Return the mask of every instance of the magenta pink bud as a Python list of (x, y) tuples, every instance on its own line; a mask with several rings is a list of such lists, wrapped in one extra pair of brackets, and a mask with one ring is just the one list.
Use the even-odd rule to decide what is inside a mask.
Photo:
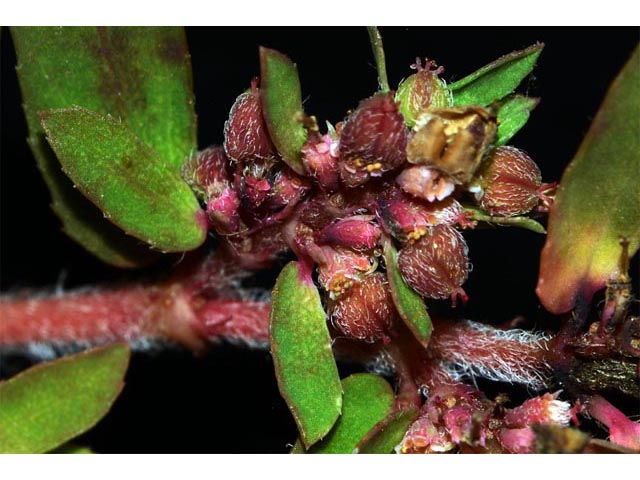
[(221, 234), (230, 234), (238, 231), (240, 220), (238, 210), (240, 205), (240, 201), (234, 189), (228, 187), (218, 195), (212, 196), (207, 203), (207, 212), (210, 223), (216, 231)]
[(244, 199), (247, 204), (247, 208), (251, 209), (255, 209), (263, 204), (267, 199), (271, 191), (271, 184), (265, 179), (260, 179), (252, 176), (244, 178)]
[(416, 197), (432, 202), (442, 200), (453, 193), (455, 186), (451, 178), (437, 169), (432, 167), (419, 165), (410, 167), (403, 170), (396, 180), (399, 186), (406, 192)]
[(328, 312), (333, 325), (348, 337), (370, 343), (386, 339), (396, 316), (395, 308), (389, 287), (383, 274), (376, 272), (363, 278), (360, 282), (356, 284), (345, 294), (329, 303)]
[(378, 225), (373, 222), (374, 216), (358, 215), (357, 216), (347, 217), (327, 226), (318, 234), (317, 239), (318, 243), (327, 243), (350, 248), (357, 250), (372, 250), (377, 245), (381, 235), (381, 231)]
[(263, 117), (259, 91), (254, 81), (251, 90), (243, 93), (235, 100), (224, 128), (224, 148), (229, 158), (235, 162), (248, 163), (258, 160), (268, 160), (276, 158), (276, 151), (271, 140)]
[(513, 409), (509, 410), (505, 416), (505, 426), (512, 428), (517, 428), (531, 426), (536, 423), (547, 424), (554, 424), (564, 426), (568, 425), (572, 416), (572, 409), (569, 403), (557, 399), (559, 392), (554, 394), (546, 393), (544, 395), (526, 400), (523, 404)]
[(347, 187), (356, 187), (368, 181), (370, 177), (380, 176), (385, 172), (398, 168), (403, 164), (406, 158), (406, 150), (408, 139), (408, 132), (403, 119), (391, 94), (383, 94), (379, 93), (361, 102), (357, 109), (348, 117), (342, 129), (340, 139), (340, 156), (339, 161), (341, 179)]
[(303, 160), (306, 170), (311, 176), (315, 178), (322, 188), (329, 191), (335, 191), (339, 186), (339, 172), (337, 160), (338, 156), (337, 145), (332, 139), (330, 135), (327, 134), (323, 136), (315, 135), (310, 136), (302, 148)]
[(405, 244), (401, 250), (398, 260), (398, 266), (405, 281), (421, 295), (431, 298), (445, 298), (460, 293), (462, 284), (466, 281), (469, 271), (468, 248), (462, 235), (453, 227), (446, 225), (441, 225), (428, 228), (426, 233), (413, 244)]
[(519, 215), (527, 212), (534, 208), (539, 202), (539, 190), (541, 186), (541, 174), (537, 165), (527, 154), (513, 147), (506, 146), (496, 148), (485, 161), (481, 169), (479, 184), (481, 190), (477, 194), (480, 206), (492, 215), (507, 216)]

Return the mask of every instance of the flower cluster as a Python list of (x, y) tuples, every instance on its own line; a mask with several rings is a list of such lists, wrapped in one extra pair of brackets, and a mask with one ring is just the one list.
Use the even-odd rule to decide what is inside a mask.
[[(468, 248), (460, 229), (476, 226), (462, 205), (465, 201), (495, 216), (508, 216), (526, 213), (539, 205), (543, 193), (539, 169), (525, 153), (511, 147), (492, 147), (498, 126), (494, 109), (477, 106), (451, 107), (446, 86), (431, 62), (424, 69), (418, 61), (413, 80), (404, 83), (397, 95), (380, 92), (362, 101), (354, 111), (323, 136), (314, 128), (307, 128), (307, 139), (300, 153), (305, 175), (297, 174), (281, 160), (267, 129), (257, 81), (235, 101), (224, 129), (224, 146), (206, 149), (186, 163), (182, 173), (206, 204), (210, 226), (241, 265), (259, 269), (290, 248), (300, 259), (317, 265), (318, 283), (326, 295), (327, 313), (334, 327), (345, 336), (371, 343), (388, 339), (397, 315), (385, 275), (380, 270), (381, 245), (393, 240), (399, 248), (398, 267), (405, 281), (424, 298), (467, 300), (463, 287), (470, 270)], [(313, 118), (301, 118), (305, 126), (316, 124)], [(401, 97), (410, 99), (402, 104)]]

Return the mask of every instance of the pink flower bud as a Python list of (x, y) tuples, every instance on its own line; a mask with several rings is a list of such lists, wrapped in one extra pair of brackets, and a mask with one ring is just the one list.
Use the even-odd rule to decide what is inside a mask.
[(359, 215), (357, 216), (347, 217), (327, 226), (318, 234), (317, 239), (318, 243), (328, 243), (358, 250), (372, 250), (377, 244), (381, 235), (381, 231), (378, 225), (373, 222), (374, 216)]
[(270, 138), (262, 113), (259, 92), (254, 80), (251, 90), (243, 93), (238, 96), (231, 109), (229, 117), (224, 126), (224, 147), (227, 155), (234, 162), (246, 163), (258, 160), (268, 160), (276, 158), (276, 151)]
[(361, 282), (354, 285), (348, 292), (329, 304), (328, 313), (334, 326), (348, 337), (371, 343), (386, 338), (396, 316), (395, 308), (389, 287), (383, 274), (378, 272), (363, 278)]
[(445, 298), (457, 294), (464, 295), (461, 288), (462, 284), (466, 281), (469, 271), (468, 248), (462, 235), (453, 227), (445, 225), (428, 228), (426, 233), (413, 244), (405, 244), (401, 250), (398, 260), (398, 266), (405, 281), (421, 295), (431, 298)]
[(339, 186), (339, 172), (337, 160), (338, 156), (337, 146), (329, 134), (320, 137), (317, 135), (312, 135), (307, 141), (302, 149), (303, 157), (303, 162), (310, 175), (315, 178), (322, 188), (329, 191), (335, 191)]
[(539, 198), (539, 190), (541, 186), (541, 174), (539, 168), (531, 158), (523, 152), (513, 147), (506, 146), (496, 148), (485, 161), (481, 169), (479, 184), (481, 190), (476, 194), (481, 207), (492, 215), (511, 216), (522, 214), (528, 212), (538, 204)]
[(221, 234), (228, 234), (237, 232), (240, 222), (238, 210), (240, 206), (240, 201), (236, 193), (232, 188), (228, 187), (218, 195), (211, 196), (207, 204), (207, 212), (210, 223), (216, 231)]
[(347, 187), (356, 187), (368, 181), (370, 177), (380, 176), (385, 172), (398, 168), (403, 164), (406, 158), (406, 150), (408, 139), (408, 131), (400, 114), (391, 94), (377, 94), (367, 99), (362, 101), (358, 107), (347, 119), (342, 130), (340, 138), (340, 156), (339, 161), (341, 179)]
[(427, 166), (413, 166), (403, 170), (396, 180), (399, 186), (406, 192), (414, 196), (431, 202), (442, 200), (453, 193), (455, 186), (450, 177), (443, 173), (437, 169)]

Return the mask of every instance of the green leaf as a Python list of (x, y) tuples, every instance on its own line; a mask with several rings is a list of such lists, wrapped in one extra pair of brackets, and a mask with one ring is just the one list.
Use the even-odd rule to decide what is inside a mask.
[(29, 131), (29, 143), (52, 196), (53, 209), (62, 222), (65, 233), (104, 262), (120, 267), (134, 267), (149, 263), (157, 254), (103, 218), (102, 212), (73, 188), (72, 182), (61, 172), (58, 162), (47, 144), (38, 116), (38, 111), (76, 105), (121, 119), (136, 135), (158, 151), (163, 159), (177, 171), (184, 158), (196, 148), (196, 128), (190, 62), (183, 29), (170, 27), (15, 27), (11, 29), (18, 60), (17, 69)]
[(546, 233), (545, 227), (535, 220), (531, 218), (523, 216), (506, 217), (496, 216), (492, 216), (480, 209), (471, 207), (464, 207), (464, 211), (471, 220), (484, 222), (497, 225), (518, 227), (532, 231), (536, 233), (542, 234)]
[(331, 340), (326, 323), (326, 318), (317, 289), (313, 283), (309, 271), (297, 262), (290, 262), (281, 272), (277, 280), (273, 291), (270, 324), (270, 345), (280, 392), (291, 410), (298, 427), (302, 440), (307, 448), (327, 435), (338, 418), (342, 407), (342, 390), (336, 364), (331, 347)]
[(458, 106), (469, 105), (477, 105), (486, 106), (497, 100), (501, 99), (513, 92), (523, 79), (531, 73), (544, 46), (541, 42), (529, 47), (529, 48), (511, 53), (500, 58), (462, 79), (449, 86), (454, 98), (454, 105)]
[(0, 453), (43, 453), (60, 446), (94, 426), (108, 411), (124, 385), (123, 380), (128, 364), (130, 353), (126, 344), (114, 344), (109, 346), (97, 348), (51, 362), (40, 364), (0, 384)]
[(106, 116), (79, 107), (41, 111), (41, 120), (51, 146), (57, 155), (64, 171), (76, 184), (83, 194), (93, 201), (114, 223), (130, 234), (163, 251), (182, 251), (194, 249), (203, 243), (206, 237), (206, 224), (204, 214), (191, 190), (178, 173), (161, 159), (157, 152), (141, 141), (123, 124), (110, 116)]
[(260, 93), (264, 117), (272, 140), (283, 159), (293, 170), (300, 174), (305, 174), (301, 150), (307, 138), (307, 132), (303, 125), (302, 119), (304, 112), (302, 103), (301, 88), (296, 65), (287, 57), (279, 52), (260, 46), (261, 79)]
[(556, 315), (572, 309), (578, 297), (588, 302), (596, 291), (604, 287), (609, 280), (621, 274), (619, 261), (622, 251), (620, 241), (623, 236), (629, 241), (629, 257), (633, 256), (640, 246), (640, 184), (637, 174), (640, 170), (640, 51), (639, 47), (610, 87), (605, 99), (577, 153), (563, 175), (548, 222), (549, 233), (542, 254), (537, 293), (545, 308)]
[(342, 381), (343, 397), (342, 415), (326, 438), (312, 447), (308, 453), (339, 454), (348, 454), (352, 453), (364, 435), (368, 432), (390, 412), (394, 402), (394, 394), (390, 386), (383, 378), (376, 375), (363, 373), (352, 375)]
[(409, 328), (415, 337), (424, 347), (428, 346), (431, 335), (433, 329), (431, 320), (423, 300), (418, 293), (408, 286), (402, 277), (397, 265), (397, 252), (389, 240), (386, 240), (384, 248), (385, 262), (388, 280), (393, 300), (397, 310), (404, 322)]
[(513, 95), (505, 100), (499, 107), (498, 116), (498, 128), (496, 136), (495, 145), (498, 146), (506, 145), (517, 132), (527, 123), (531, 112), (539, 103), (539, 98), (531, 98), (519, 95)]
[(364, 454), (386, 454), (394, 452), (396, 446), (400, 444), (408, 428), (418, 415), (418, 411), (417, 407), (413, 406), (405, 410), (398, 410), (391, 413), (368, 432), (358, 445), (357, 449), (357, 453)]

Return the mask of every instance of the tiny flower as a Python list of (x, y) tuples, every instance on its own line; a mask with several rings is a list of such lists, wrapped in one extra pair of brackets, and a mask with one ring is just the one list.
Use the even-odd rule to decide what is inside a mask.
[(435, 63), (427, 60), (424, 67), (423, 67), (419, 57), (413, 67), (418, 72), (410, 76), (399, 85), (395, 98), (400, 105), (399, 109), (404, 117), (407, 124), (411, 127), (415, 124), (415, 121), (418, 116), (429, 109), (436, 109), (449, 107), (452, 103), (451, 93), (446, 86), (446, 83), (438, 76), (444, 71), (442, 67), (435, 67)]
[(209, 220), (216, 231), (221, 234), (228, 234), (236, 232), (239, 228), (240, 220), (238, 210), (240, 206), (240, 201), (234, 189), (228, 187), (218, 195), (212, 196), (207, 203), (207, 212)]
[(527, 213), (539, 203), (541, 183), (541, 173), (534, 161), (525, 153), (513, 147), (506, 146), (496, 148), (485, 161), (481, 169), (479, 178), (476, 183), (479, 188), (475, 194), (480, 206), (492, 215), (511, 216)]
[(269, 201), (269, 208), (273, 211), (279, 211), (283, 209), (287, 209), (291, 210), (301, 199), (310, 187), (308, 180), (294, 173), (291, 169), (286, 168), (277, 172), (274, 177), (273, 184)]
[(261, 160), (272, 160), (276, 158), (276, 150), (269, 136), (262, 112), (259, 91), (254, 80), (250, 90), (239, 95), (235, 101), (230, 111), (229, 118), (225, 123), (224, 130), (224, 148), (231, 161), (243, 163)]
[(431, 298), (445, 298), (451, 296), (455, 303), (455, 295), (466, 297), (461, 287), (468, 277), (469, 269), (468, 248), (463, 237), (454, 227), (446, 225), (440, 225), (428, 228), (427, 232), (413, 244), (409, 243), (404, 245), (400, 252), (398, 260), (398, 266), (405, 281), (421, 295)]
[(386, 227), (399, 241), (413, 243), (426, 233), (429, 227), (440, 225), (453, 225), (460, 222), (464, 225), (468, 225), (461, 204), (453, 198), (449, 197), (442, 201), (430, 202), (425, 202), (410, 196), (398, 190), (394, 189), (378, 201), (379, 213)]
[(341, 131), (339, 148), (340, 154), (339, 162), (341, 179), (347, 187), (355, 187), (361, 185), (373, 177), (380, 176), (385, 172), (400, 167), (405, 160), (408, 137), (408, 131), (404, 124), (404, 120), (390, 94), (377, 94), (367, 99), (362, 101), (358, 107), (347, 119)]
[(332, 247), (326, 246), (313, 248), (306, 244), (311, 257), (318, 263), (318, 280), (326, 292), (328, 292), (331, 299), (338, 298), (372, 272), (376, 269), (377, 264), (372, 255), (358, 252), (342, 247)]
[(331, 137), (329, 133), (321, 137), (312, 134), (302, 148), (302, 159), (307, 171), (311, 176), (315, 178), (322, 188), (329, 191), (333, 191), (337, 189), (339, 185), (339, 170), (337, 161), (338, 155), (337, 143)]
[(439, 170), (435, 168), (427, 166), (413, 166), (403, 170), (396, 180), (399, 186), (406, 192), (414, 196), (431, 202), (442, 200), (453, 193), (455, 186), (450, 177)]
[(396, 316), (395, 308), (389, 287), (383, 274), (378, 272), (365, 277), (345, 294), (329, 303), (328, 313), (333, 325), (345, 335), (349, 337), (371, 343), (380, 340), (385, 340)]
[(358, 215), (345, 218), (325, 227), (317, 236), (318, 243), (328, 243), (350, 248), (357, 250), (363, 250), (367, 251), (371, 250), (377, 245), (381, 235), (381, 231), (378, 225), (372, 221), (375, 217), (364, 215)]
[(266, 179), (262, 179), (251, 176), (244, 179), (243, 199), (246, 207), (249, 210), (254, 210), (261, 206), (267, 199), (271, 191), (271, 185)]

